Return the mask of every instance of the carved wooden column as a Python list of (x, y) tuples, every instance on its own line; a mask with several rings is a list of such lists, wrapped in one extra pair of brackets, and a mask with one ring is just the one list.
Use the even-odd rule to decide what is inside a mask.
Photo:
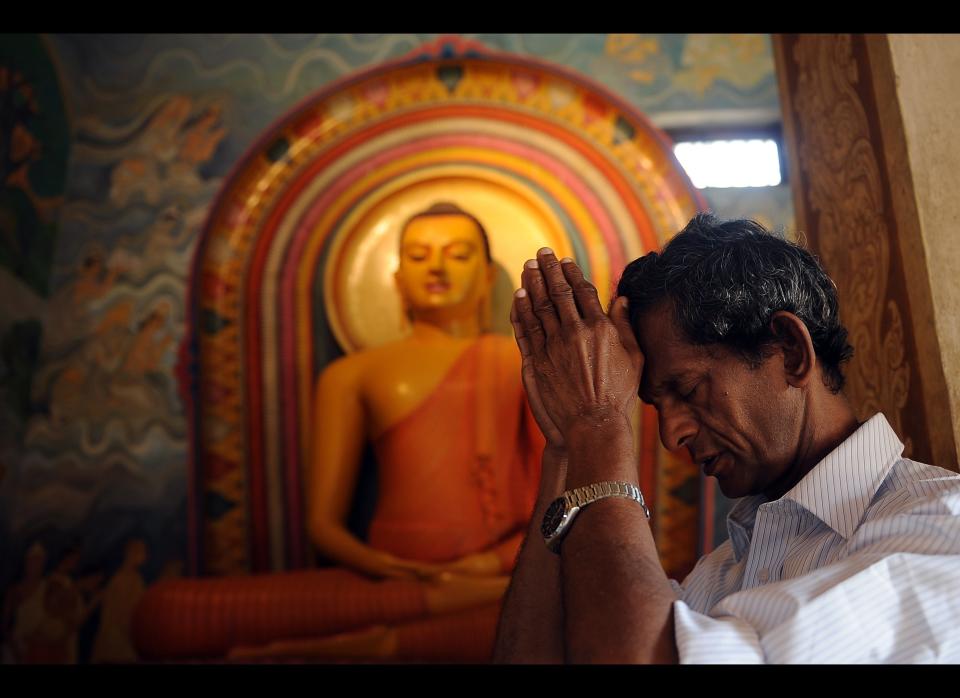
[(779, 35), (774, 38), (786, 143), (799, 235), (820, 258), (837, 285), (843, 318), (856, 353), (847, 368), (847, 392), (861, 420), (881, 410), (905, 443), (907, 457), (957, 470), (957, 453), (947, 391), (936, 332), (930, 286), (889, 45), (884, 35)]

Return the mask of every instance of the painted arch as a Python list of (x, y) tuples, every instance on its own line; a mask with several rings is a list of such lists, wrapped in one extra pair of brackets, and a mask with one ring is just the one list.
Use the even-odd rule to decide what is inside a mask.
[[(193, 571), (216, 575), (298, 568), (310, 564), (301, 482), (313, 382), (324, 365), (340, 354), (391, 339), (401, 330), (399, 303), (390, 287), (399, 221), (436, 200), (453, 198), (484, 221), (501, 275), (493, 307), (504, 317), (523, 262), (543, 244), (576, 258), (607, 300), (625, 263), (665, 243), (704, 205), (673, 156), (670, 142), (640, 112), (585, 77), (546, 62), (492, 51), (458, 39), (441, 39), (401, 59), (344, 78), (312, 95), (272, 125), (238, 163), (213, 204), (197, 250), (191, 285), (191, 334), (185, 387), (190, 397), (192, 435), (190, 567)], [(648, 410), (639, 419), (644, 444), (639, 467), (644, 491), (653, 493), (656, 533), (666, 568), (681, 571), (696, 560), (700, 482), (696, 468), (659, 447), (655, 414)]]

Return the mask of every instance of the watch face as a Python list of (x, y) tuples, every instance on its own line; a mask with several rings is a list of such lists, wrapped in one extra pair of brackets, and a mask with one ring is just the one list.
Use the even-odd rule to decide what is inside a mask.
[(566, 502), (562, 497), (553, 501), (546, 510), (542, 524), (541, 530), (543, 537), (550, 537), (556, 534), (557, 530), (565, 518), (566, 510)]

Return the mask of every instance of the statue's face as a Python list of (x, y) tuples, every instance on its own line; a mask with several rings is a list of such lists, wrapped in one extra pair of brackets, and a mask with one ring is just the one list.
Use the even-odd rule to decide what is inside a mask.
[(396, 274), (398, 287), (410, 310), (462, 309), (465, 313), (475, 312), (481, 302), (489, 293), (494, 267), (487, 262), (482, 235), (474, 220), (461, 215), (452, 214), (431, 216), (416, 219), (407, 226), (402, 239), (399, 268)]

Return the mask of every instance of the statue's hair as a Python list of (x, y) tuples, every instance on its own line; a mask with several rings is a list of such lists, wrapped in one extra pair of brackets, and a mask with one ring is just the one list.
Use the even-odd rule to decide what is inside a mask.
[(639, 315), (663, 299), (672, 300), (677, 326), (689, 342), (699, 345), (721, 344), (732, 348), (753, 366), (759, 365), (767, 348), (776, 341), (770, 327), (771, 316), (778, 311), (789, 311), (804, 322), (811, 336), (814, 349), (823, 372), (824, 383), (834, 394), (842, 390), (845, 380), (840, 366), (853, 355), (846, 328), (840, 322), (836, 287), (819, 262), (809, 251), (769, 231), (757, 222), (749, 220), (722, 221), (710, 214), (697, 214), (659, 253), (653, 252), (630, 263), (624, 271), (617, 288), (617, 295), (627, 296), (631, 324), (636, 330)]
[(410, 224), (415, 220), (422, 218), (434, 216), (443, 216), (456, 215), (465, 217), (474, 222), (480, 233), (484, 246), (485, 253), (488, 263), (492, 261), (490, 246), (488, 235), (484, 227), (476, 217), (455, 204), (448, 202), (436, 202), (427, 209), (415, 214), (407, 219), (401, 228), (400, 240), (402, 245), (403, 235)]

